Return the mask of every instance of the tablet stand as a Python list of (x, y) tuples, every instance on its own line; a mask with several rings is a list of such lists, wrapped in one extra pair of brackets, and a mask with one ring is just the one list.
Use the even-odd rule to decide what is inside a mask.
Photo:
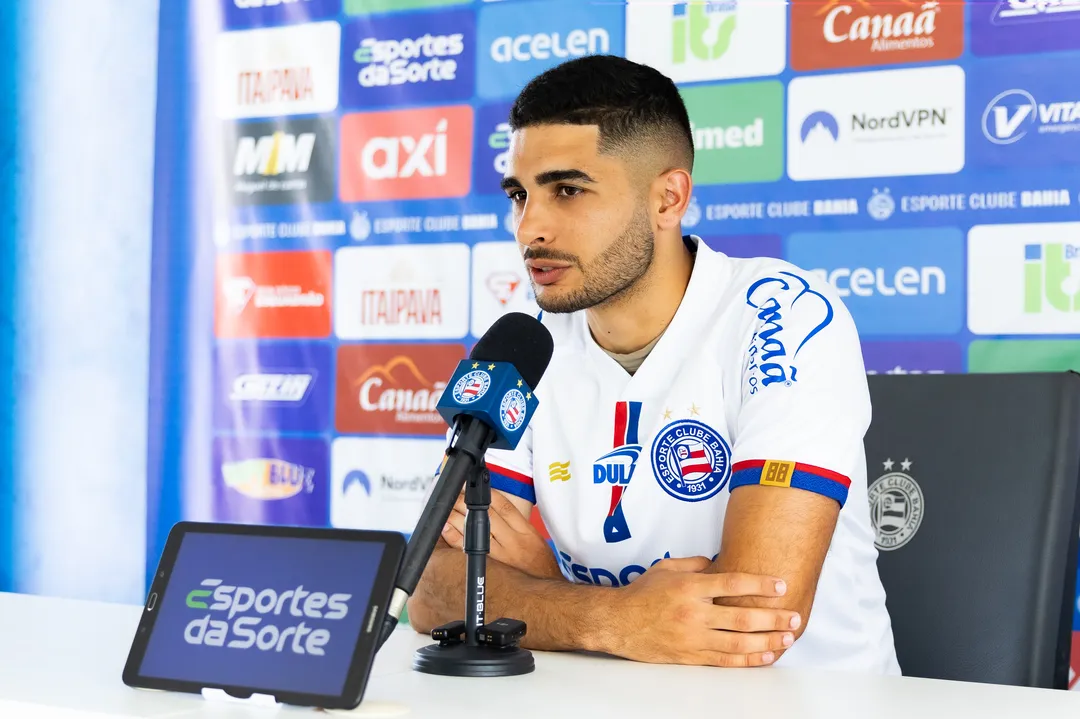
[(481, 636), (490, 636), (491, 632), (479, 631), (485, 624), (485, 603), (486, 559), (490, 549), (490, 532), (489, 512), (491, 492), (489, 471), (481, 464), (465, 484), (465, 501), (468, 509), (464, 537), (464, 551), (467, 556), (467, 569), (464, 641), (458, 636), (435, 636), (441, 643), (420, 648), (414, 656), (413, 668), (419, 672), (450, 676), (477, 677), (511, 676), (529, 673), (535, 669), (532, 653), (517, 646), (517, 641), (504, 645), (481, 640)]

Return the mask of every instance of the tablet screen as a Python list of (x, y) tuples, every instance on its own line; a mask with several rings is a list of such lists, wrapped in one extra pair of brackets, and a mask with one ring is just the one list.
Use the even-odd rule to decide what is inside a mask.
[(181, 543), (167, 585), (158, 602), (158, 613), (138, 672), (142, 677), (332, 696), (342, 693), (370, 600), (384, 546), (379, 543), (293, 537), (253, 536), (188, 532)]

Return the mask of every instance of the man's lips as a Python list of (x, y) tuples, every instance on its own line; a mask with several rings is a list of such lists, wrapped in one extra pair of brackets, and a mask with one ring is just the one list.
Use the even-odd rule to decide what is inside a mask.
[(534, 282), (539, 285), (547, 285), (552, 284), (564, 276), (571, 267), (564, 263), (540, 259), (530, 258), (525, 263)]

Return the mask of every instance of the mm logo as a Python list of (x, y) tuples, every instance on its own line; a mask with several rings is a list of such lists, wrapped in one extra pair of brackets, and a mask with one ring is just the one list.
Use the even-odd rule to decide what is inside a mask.
[[(676, 3), (673, 8), (672, 34), (672, 61), (676, 64), (681, 64), (687, 61), (688, 51), (697, 59), (704, 61), (716, 60), (723, 56), (729, 48), (736, 24), (735, 12), (737, 4), (735, 0), (729, 0), (722, 2), (684, 2)], [(718, 27), (712, 29), (712, 18), (722, 15)], [(706, 40), (707, 36), (711, 36), (711, 43)]]
[(1080, 312), (1080, 245), (1061, 243), (1041, 243), (1025, 245), (1024, 282), (1024, 313), (1042, 313), (1046, 305), (1055, 310), (1063, 312)]
[(278, 131), (269, 136), (240, 138), (236, 152), (233, 170), (235, 176), (256, 174), (270, 176), (286, 173), (306, 172), (309, 168), (316, 140), (316, 134), (312, 132), (295, 135)]

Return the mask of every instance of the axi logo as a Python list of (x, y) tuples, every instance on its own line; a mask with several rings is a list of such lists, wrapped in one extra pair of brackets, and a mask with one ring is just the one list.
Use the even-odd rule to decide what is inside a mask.
[(347, 202), (465, 196), (470, 190), (469, 162), (472, 152), (473, 112), (470, 106), (448, 106), (414, 110), (351, 114), (342, 117), (341, 200)]
[[(728, 51), (735, 28), (737, 0), (726, 0), (722, 2), (680, 2), (673, 5), (672, 40), (672, 61), (677, 64), (686, 63), (688, 52), (699, 60), (716, 60)], [(717, 20), (715, 30), (713, 26), (713, 18)], [(711, 36), (711, 42), (706, 41), (707, 36)]]
[(345, 27), (343, 43), (346, 52), (351, 52), (351, 62), (346, 58), (342, 75), (342, 99), (346, 106), (367, 108), (420, 101), (427, 103), (463, 100), (473, 95), (475, 70), (475, 27), (472, 13), (459, 11), (439, 14), (410, 15), (403, 19), (391, 16), (366, 18)]
[[(260, 651), (291, 652), (295, 654), (322, 656), (332, 637), (330, 629), (310, 627), (305, 620), (340, 621), (349, 614), (351, 594), (307, 591), (302, 585), (280, 592), (270, 587), (257, 592), (254, 587), (226, 585), (222, 579), (208, 578), (199, 583), (201, 588), (190, 591), (186, 598), (186, 607), (206, 614), (187, 623), (184, 632), (184, 640), (187, 644), (245, 650), (253, 647)], [(264, 622), (268, 618), (281, 618), (276, 623)]]
[(641, 407), (641, 402), (620, 401), (616, 404), (614, 434), (614, 449), (596, 460), (593, 466), (593, 484), (611, 485), (611, 499), (609, 509), (603, 525), (604, 538), (607, 543), (616, 543), (630, 538), (631, 534), (621, 504), (624, 493), (631, 481), (642, 449), (638, 435)]
[(1049, 308), (1062, 312), (1080, 312), (1080, 244), (1052, 243), (1026, 244), (1025, 249), (1024, 276), (1024, 313), (1040, 313)]

